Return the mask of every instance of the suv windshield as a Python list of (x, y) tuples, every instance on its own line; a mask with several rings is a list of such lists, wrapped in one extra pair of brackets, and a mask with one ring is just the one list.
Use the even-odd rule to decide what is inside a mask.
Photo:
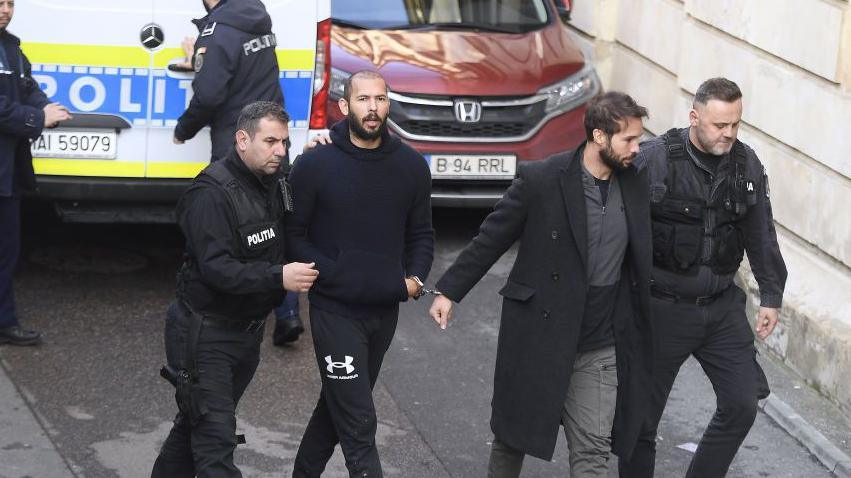
[(350, 0), (331, 0), (332, 8), (331, 15), (334, 22), (344, 26), (368, 29), (462, 29), (519, 33), (539, 29), (548, 23), (547, 0), (370, 0), (368, 8), (364, 6), (365, 2)]

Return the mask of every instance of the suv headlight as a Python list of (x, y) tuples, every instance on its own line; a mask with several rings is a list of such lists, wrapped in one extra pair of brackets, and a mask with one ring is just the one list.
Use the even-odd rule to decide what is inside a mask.
[(562, 81), (541, 89), (538, 94), (547, 96), (546, 109), (547, 114), (554, 111), (566, 111), (572, 109), (596, 95), (600, 89), (600, 83), (595, 71), (591, 64), (587, 62), (581, 70)]
[(332, 100), (337, 100), (343, 97), (345, 82), (352, 74), (333, 67), (331, 68), (329, 94)]

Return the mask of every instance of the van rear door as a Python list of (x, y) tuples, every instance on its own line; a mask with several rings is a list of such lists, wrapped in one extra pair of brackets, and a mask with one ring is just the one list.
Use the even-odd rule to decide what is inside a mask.
[(42, 0), (38, 2), (18, 2), (15, 15), (10, 30), (21, 35), (23, 49), (33, 65), (33, 76), (51, 100), (64, 104), (73, 112), (74, 119), (53, 130), (47, 130), (33, 144), (35, 172), (41, 177), (52, 176), (144, 178), (147, 143), (147, 106), (150, 100), (150, 69), (152, 54), (142, 43), (141, 30), (151, 19), (152, 0), (113, 0), (106, 2), (99, 0)]
[[(192, 97), (191, 83), (194, 72), (177, 72), (167, 69), (168, 65), (183, 60), (184, 55), (179, 44), (186, 37), (198, 37), (197, 28), (189, 21), (202, 15), (200, 2), (175, 2), (171, 0), (153, 0), (154, 23), (160, 25), (166, 36), (165, 47), (153, 54), (152, 87), (152, 111), (148, 139), (147, 176), (151, 178), (192, 178), (208, 163), (210, 155), (209, 128), (205, 129), (194, 138), (182, 145), (174, 145), (172, 141), (173, 129)], [(271, 17), (277, 44), (276, 51), (280, 70), (279, 77), (284, 94), (287, 111), (292, 119), (289, 125), (293, 152), (300, 152), (307, 138), (316, 42), (317, 3), (292, 0), (266, 0), (264, 3)]]

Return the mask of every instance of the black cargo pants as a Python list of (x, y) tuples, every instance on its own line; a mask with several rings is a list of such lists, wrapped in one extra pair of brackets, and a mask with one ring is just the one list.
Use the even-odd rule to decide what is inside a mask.
[(296, 457), (293, 473), (293, 478), (316, 478), (321, 476), (339, 441), (350, 477), (379, 478), (383, 476), (375, 440), (377, 421), (372, 394), (384, 357), (394, 336), (398, 318), (398, 307), (388, 313), (365, 318), (352, 318), (332, 313), (310, 306), (311, 333), (322, 382), (320, 397), (304, 434)]
[(758, 400), (769, 395), (767, 380), (755, 357), (754, 335), (745, 312), (745, 292), (733, 285), (708, 305), (698, 305), (652, 297), (651, 304), (655, 331), (658, 337), (651, 401), (648, 408), (648, 416), (630, 461), (620, 460), (620, 478), (652, 478), (655, 470), (656, 440), (658, 426), (667, 400), (680, 367), (690, 355), (694, 355), (711, 382), (716, 395), (717, 408), (700, 442), (685, 476), (689, 478), (719, 478), (724, 477), (741, 444), (748, 433), (756, 417)]
[[(243, 393), (253, 377), (259, 362), (260, 345), (263, 337), (263, 328), (250, 332), (232, 330), (203, 325), (200, 331), (196, 348), (196, 360), (199, 373), (199, 394), (208, 412), (193, 426), (183, 413), (178, 413), (171, 430), (161, 449), (152, 471), (151, 478), (190, 478), (196, 476), (206, 478), (231, 478), (243, 476), (233, 463), (233, 454), (237, 444), (235, 409)], [(178, 300), (169, 306), (165, 326), (165, 339), (167, 362), (173, 368), (180, 369), (185, 367), (191, 320), (190, 311)]]

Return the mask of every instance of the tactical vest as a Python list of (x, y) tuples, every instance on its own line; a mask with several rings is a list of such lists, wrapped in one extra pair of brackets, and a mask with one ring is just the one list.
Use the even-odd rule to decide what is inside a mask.
[(671, 129), (664, 136), (667, 158), (667, 173), (664, 179), (664, 186), (651, 184), (651, 189), (661, 188), (666, 193), (658, 200), (654, 197), (651, 207), (654, 265), (663, 269), (688, 275), (696, 274), (700, 265), (710, 266), (715, 274), (722, 275), (733, 273), (738, 269), (744, 254), (744, 235), (740, 225), (750, 207), (756, 203), (755, 179), (747, 176), (747, 153), (744, 145), (738, 139), (734, 144), (725, 170), (718, 169), (712, 177), (712, 183), (708, 184), (706, 177), (693, 163), (679, 130)]
[[(281, 228), (284, 211), (277, 185), (271, 189), (262, 200), (256, 192), (250, 191), (231, 172), (226, 165), (228, 158), (212, 164), (204, 170), (196, 181), (204, 181), (204, 176), (213, 180), (205, 183), (213, 184), (225, 192), (230, 208), (232, 223), (236, 225), (236, 237), (239, 243), (233, 257), (240, 262), (267, 262), (273, 264), (284, 264), (284, 232)], [(282, 299), (283, 289), (278, 292), (262, 292), (247, 294), (230, 294), (212, 289), (204, 284), (198, 267), (187, 254), (178, 277), (178, 294), (183, 294), (184, 298), (200, 312), (204, 311), (233, 318), (244, 318), (250, 320), (264, 317)]]

